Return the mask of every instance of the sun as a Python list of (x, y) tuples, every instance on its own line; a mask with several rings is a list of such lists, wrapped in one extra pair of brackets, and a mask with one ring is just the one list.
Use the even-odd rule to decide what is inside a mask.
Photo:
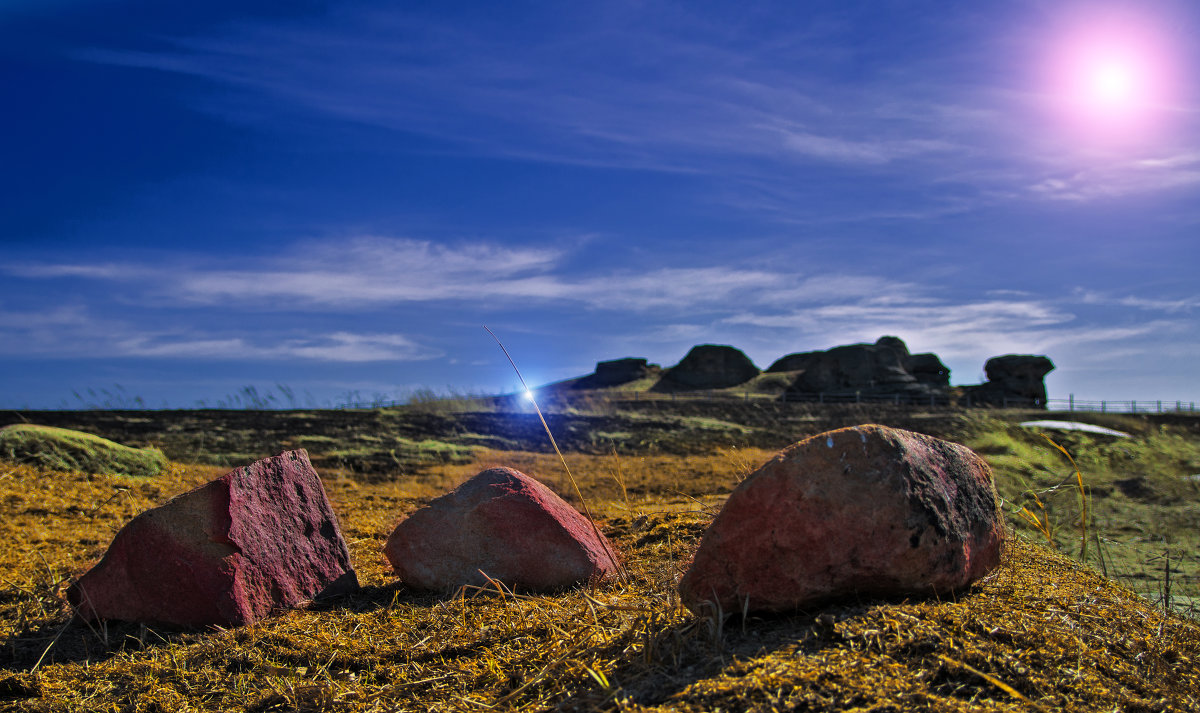
[(1119, 110), (1137, 102), (1137, 72), (1130, 62), (1118, 59), (1098, 62), (1087, 76), (1085, 90), (1099, 107)]
[(1101, 122), (1127, 119), (1150, 108), (1154, 99), (1152, 92), (1154, 81), (1151, 68), (1136, 48), (1113, 46), (1109, 44), (1080, 48), (1067, 64), (1068, 95), (1081, 111), (1089, 115), (1092, 121)]
[(1172, 36), (1156, 18), (1131, 6), (1122, 6), (1119, 12), (1072, 12), (1048, 28), (1041, 38), (1047, 51), (1040, 56), (1044, 105), (1055, 116), (1054, 123), (1076, 142), (1112, 144), (1153, 140), (1169, 121), (1178, 83), (1178, 62), (1172, 47)]

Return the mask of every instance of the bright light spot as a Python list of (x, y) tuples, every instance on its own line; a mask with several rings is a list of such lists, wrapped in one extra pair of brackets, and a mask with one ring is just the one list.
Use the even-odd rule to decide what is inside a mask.
[(1127, 104), (1135, 99), (1134, 73), (1129, 65), (1116, 61), (1112, 61), (1105, 64), (1098, 64), (1092, 72), (1091, 83), (1091, 91), (1098, 103), (1112, 107), (1120, 107)]
[(1079, 145), (1153, 143), (1170, 123), (1181, 98), (1180, 65), (1169, 20), (1135, 4), (1083, 3), (1067, 5), (1058, 21), (1049, 24), (1040, 40), (1047, 52), (1038, 58), (1045, 105), (1065, 140)]
[(532, 391), (526, 388), (524, 395), (527, 400), (531, 402), (535, 401), (534, 395)]

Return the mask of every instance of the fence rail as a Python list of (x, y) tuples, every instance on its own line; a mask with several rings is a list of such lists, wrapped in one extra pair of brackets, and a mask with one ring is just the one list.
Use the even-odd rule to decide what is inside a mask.
[[(778, 395), (750, 392), (696, 390), (673, 392), (610, 392), (606, 393), (554, 391), (536, 395), (539, 404), (548, 407), (560, 404), (698, 400), (755, 401), (777, 400), (792, 403), (831, 404), (876, 404), (921, 407), (1010, 408), (1043, 408), (1050, 411), (1115, 413), (1197, 413), (1196, 401), (1170, 400), (1083, 400), (1071, 395), (1067, 398), (1048, 399), (1044, 405), (1035, 400), (1010, 397), (983, 399), (966, 396), (896, 394), (887, 395), (855, 393), (815, 394), (786, 393)], [(405, 400), (343, 403), (335, 407), (341, 409), (385, 408), (407, 405)], [(525, 403), (525, 395), (514, 394), (494, 397), (468, 397), (464, 400), (502, 404), (506, 402)], [(450, 397), (445, 401), (460, 401), (465, 399)]]
[(1072, 395), (1067, 399), (1048, 399), (1047, 407), (1051, 410), (1073, 412), (1078, 411), (1108, 413), (1157, 413), (1180, 412), (1196, 412), (1196, 401), (1171, 400), (1085, 400), (1077, 399)]

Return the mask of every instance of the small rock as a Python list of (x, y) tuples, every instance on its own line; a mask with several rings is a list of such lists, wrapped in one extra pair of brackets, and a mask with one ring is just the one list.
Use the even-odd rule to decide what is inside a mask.
[(281, 607), (291, 607), (318, 596), (356, 590), (358, 586), (346, 546), (320, 480), (303, 450), (296, 450), (243, 467), (136, 516), (119, 531), (101, 561), (69, 587), (67, 598), (85, 620), (114, 619), (188, 627), (212, 625), (233, 626), (250, 623)]
[(612, 547), (587, 519), (537, 480), (511, 468), (497, 467), (484, 470), (449, 493), (438, 498), (399, 523), (387, 541), (384, 552), (400, 579), (411, 587), (429, 590), (450, 590), (466, 585), (486, 586), (487, 580), (480, 571), (511, 588), (544, 591), (609, 577), (618, 571)]
[(697, 614), (716, 602), (724, 612), (750, 611), (788, 611), (843, 597), (947, 594), (980, 579), (999, 563), (1004, 523), (988, 465), (968, 448), (924, 435), (877, 425), (866, 425), (823, 433), (790, 446), (749, 476), (736, 488), (705, 534), (680, 587), (682, 601)]

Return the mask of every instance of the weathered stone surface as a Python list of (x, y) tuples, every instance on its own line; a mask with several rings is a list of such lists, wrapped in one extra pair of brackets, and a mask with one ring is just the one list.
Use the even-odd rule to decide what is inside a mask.
[(928, 436), (877, 425), (866, 425), (823, 433), (788, 447), (740, 483), (709, 527), (679, 588), (685, 605), (698, 613), (715, 602), (726, 612), (742, 611), (748, 601), (749, 611), (789, 611), (843, 597), (898, 596), (944, 594), (958, 590), (983, 577), (999, 563), (1004, 523), (987, 463), (965, 447)]
[(906, 362), (906, 368), (916, 378), (919, 383), (942, 387), (949, 387), (950, 369), (933, 353), (911, 354)]
[(989, 383), (997, 386), (1007, 395), (1030, 399), (1044, 406), (1046, 399), (1046, 392), (1043, 378), (1056, 367), (1047, 356), (1035, 355), (1021, 355), (1011, 354), (990, 358), (985, 365), (985, 373)]
[(767, 372), (798, 372), (787, 392), (798, 394), (846, 394), (881, 395), (904, 394), (914, 396), (943, 395), (949, 392), (949, 369), (932, 353), (910, 354), (904, 342), (895, 336), (883, 336), (874, 344), (855, 344), (836, 347), (829, 350), (792, 354), (779, 359), (768, 368)]
[(211, 625), (230, 626), (251, 623), (278, 608), (289, 607), (318, 596), (357, 589), (357, 582), (345, 543), (323, 487), (304, 450), (286, 452), (243, 467), (136, 516), (119, 531), (101, 561), (69, 587), (68, 600), (85, 619), (115, 619), (189, 627)]
[(693, 347), (679, 363), (665, 372), (660, 383), (661, 387), (671, 389), (715, 389), (736, 386), (756, 377), (760, 372), (757, 366), (741, 351), (731, 346), (706, 344)]
[(385, 555), (402, 581), (413, 588), (449, 591), (465, 585), (485, 586), (487, 580), (480, 571), (512, 588), (534, 591), (551, 590), (609, 576), (618, 571), (613, 548), (587, 519), (536, 479), (510, 468), (496, 467), (484, 470), (448, 494), (439, 497), (398, 524), (385, 545)]
[(594, 373), (580, 378), (573, 384), (573, 388), (581, 389), (602, 388), (616, 386), (660, 374), (662, 370), (658, 364), (649, 364), (646, 358), (623, 358), (613, 360), (598, 362)]

